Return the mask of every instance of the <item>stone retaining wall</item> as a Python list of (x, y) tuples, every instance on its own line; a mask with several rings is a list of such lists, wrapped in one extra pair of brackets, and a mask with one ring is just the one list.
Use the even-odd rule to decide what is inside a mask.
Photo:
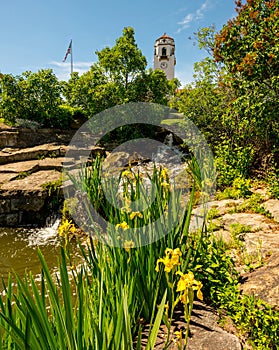
[[(45, 224), (47, 218), (51, 212), (58, 209), (59, 203), (62, 199), (59, 193), (54, 194), (50, 197), (48, 194), (47, 190), (41, 190), (28, 193), (21, 193), (17, 192), (13, 194), (11, 193), (7, 195), (5, 194), (0, 194), (0, 227), (15, 227), (32, 225), (41, 226)], [(57, 197), (55, 201), (53, 201), (53, 197)]]
[(7, 128), (0, 131), (0, 148), (10, 147), (23, 148), (54, 142), (64, 144), (68, 144), (70, 141), (75, 131), (76, 130), (71, 130), (67, 131), (56, 129), (40, 129), (18, 128)]

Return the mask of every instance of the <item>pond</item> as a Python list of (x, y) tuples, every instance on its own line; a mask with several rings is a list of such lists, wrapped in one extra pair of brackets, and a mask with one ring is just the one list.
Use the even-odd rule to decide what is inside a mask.
[[(41, 267), (37, 252), (38, 248), (41, 250), (50, 269), (55, 269), (58, 265), (58, 261), (60, 254), (60, 240), (57, 231), (59, 224), (59, 220), (55, 220), (52, 224), (42, 228), (0, 228), (0, 279), (6, 281), (9, 273), (15, 272), (21, 277), (23, 277), (25, 272), (29, 272), (31, 271), (34, 276), (41, 272)], [(72, 243), (72, 248), (77, 250), (78, 249), (76, 245)], [(4, 290), (0, 282), (0, 291)]]

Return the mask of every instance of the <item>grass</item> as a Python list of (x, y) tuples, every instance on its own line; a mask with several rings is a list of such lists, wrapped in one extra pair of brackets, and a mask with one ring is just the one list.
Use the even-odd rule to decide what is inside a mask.
[(170, 119), (166, 119), (162, 120), (161, 124), (172, 125), (181, 125), (183, 122), (183, 120), (179, 118), (172, 118)]
[(16, 180), (24, 179), (25, 178), (31, 175), (32, 173), (32, 171), (22, 171), (24, 172), (19, 172), (15, 179)]

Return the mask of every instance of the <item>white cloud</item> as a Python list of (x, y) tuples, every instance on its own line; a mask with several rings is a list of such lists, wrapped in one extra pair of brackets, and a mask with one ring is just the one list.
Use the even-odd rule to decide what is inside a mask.
[(207, 10), (208, 6), (207, 0), (206, 2), (202, 4), (202, 5), (196, 12), (196, 17), (197, 21), (198, 19), (202, 19), (204, 16), (204, 12)]
[(177, 33), (179, 33), (184, 30), (184, 29), (189, 28), (191, 23), (199, 20), (203, 18), (204, 17), (204, 13), (208, 8), (208, 0), (206, 0), (201, 6), (201, 7), (197, 9), (194, 13), (190, 13), (185, 16), (182, 21), (178, 22), (178, 23), (180, 26), (177, 31)]
[(194, 20), (194, 14), (190, 13), (191, 14), (186, 15), (182, 21), (178, 22), (179, 26), (180, 25), (182, 26), (178, 29), (178, 33), (179, 32), (184, 29), (189, 27), (191, 22)]
[[(65, 80), (67, 81), (70, 77), (71, 66), (70, 62), (66, 62), (53, 61), (49, 63), (51, 64), (50, 65), (53, 70), (53, 71), (59, 80)], [(94, 62), (73, 62), (73, 70), (74, 72), (78, 72), (79, 74), (80, 75), (88, 71), (93, 63)]]

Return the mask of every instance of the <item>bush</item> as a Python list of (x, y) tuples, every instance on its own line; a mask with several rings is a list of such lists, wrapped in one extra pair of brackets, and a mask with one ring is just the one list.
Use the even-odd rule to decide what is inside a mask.
[(232, 143), (227, 140), (223, 140), (216, 148), (215, 152), (216, 156), (215, 160), (215, 164), (217, 172), (217, 185), (221, 188), (232, 185), (233, 181), (237, 178), (246, 178), (249, 174), (250, 168), (252, 164), (254, 153), (254, 151), (251, 146), (242, 147)]

